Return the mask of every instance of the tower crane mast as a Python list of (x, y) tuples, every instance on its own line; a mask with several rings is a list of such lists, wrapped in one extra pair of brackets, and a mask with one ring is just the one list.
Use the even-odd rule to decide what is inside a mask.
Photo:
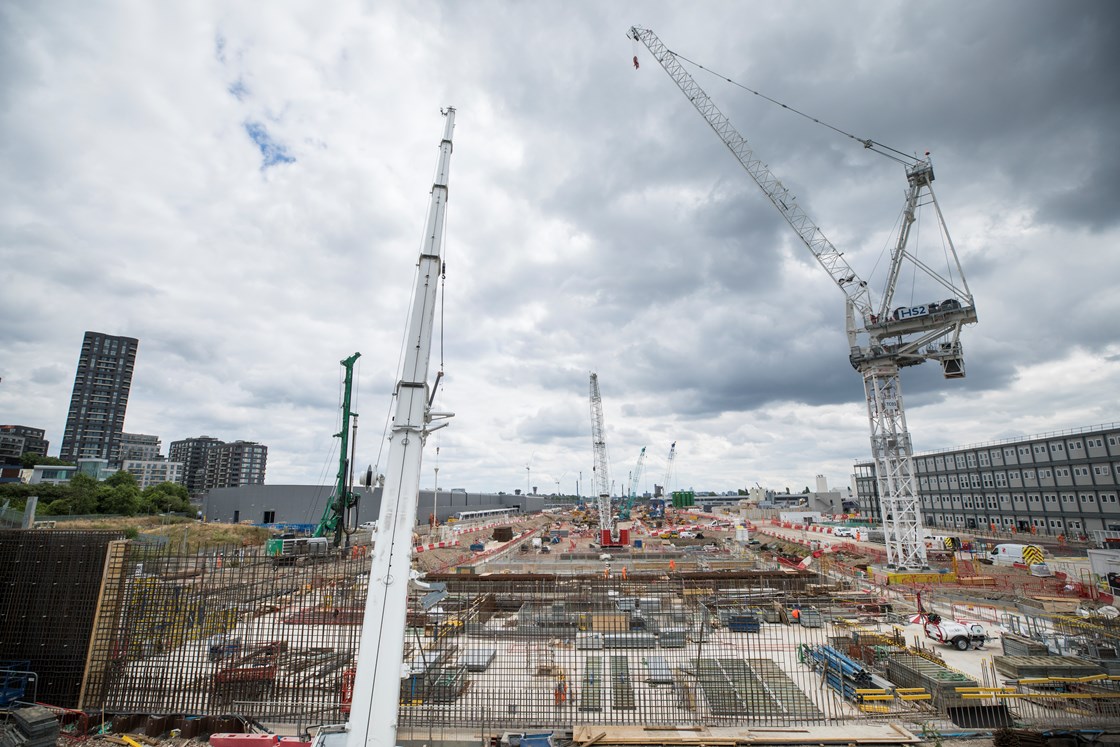
[(597, 500), (601, 544), (613, 544), (615, 524), (612, 517), (611, 508), (609, 470), (604, 431), (604, 421), (601, 396), (597, 374), (593, 372), (590, 375), (590, 407), (591, 411), (595, 483), (598, 489)]
[(673, 465), (675, 459), (676, 443), (674, 440), (671, 444), (667, 460), (663, 489), (667, 496), (671, 498), (671, 492), (670, 483)]
[(619, 512), (618, 518), (624, 521), (629, 520), (632, 509), (636, 499), (636, 492), (642, 475), (646, 453), (646, 447), (642, 447), (637, 461), (631, 477), (627, 500)]
[[(801, 207), (790, 192), (754, 152), (746, 140), (654, 32), (633, 26), (629, 36), (643, 43), (767, 197), (844, 294), (850, 363), (863, 377), (889, 567), (918, 568), (928, 567), (913, 465), (911, 437), (907, 429), (898, 370), (933, 359), (941, 363), (945, 378), (964, 377), (963, 351), (959, 340), (962, 325), (977, 321), (975, 306), (932, 187), (934, 175), (930, 158), (914, 159), (906, 165), (907, 189), (902, 226), (893, 249), (887, 283), (880, 305), (874, 306), (869, 288)], [(949, 273), (938, 273), (907, 248), (918, 208), (931, 204), (951, 262)], [(898, 282), (905, 265), (949, 298), (891, 309)], [(865, 148), (876, 144), (866, 139)]]
[(398, 707), (402, 674), (408, 591), (411, 578), (412, 533), (416, 520), (423, 446), (429, 433), (444, 426), (453, 414), (432, 411), (434, 392), (427, 380), (438, 284), (443, 268), (441, 256), (455, 109), (444, 109), (445, 120), (435, 181), (432, 188), (425, 235), (419, 257), (401, 376), (394, 393), (395, 407), (378, 524), (378, 540), (374, 548), (365, 610), (361, 632), (349, 723), (322, 727), (316, 738), (315, 747), (396, 747)]

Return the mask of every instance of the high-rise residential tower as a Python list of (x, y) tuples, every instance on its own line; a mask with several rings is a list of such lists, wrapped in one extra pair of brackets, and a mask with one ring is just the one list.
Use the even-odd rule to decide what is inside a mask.
[(87, 331), (84, 336), (60, 452), (61, 459), (72, 461), (82, 458), (101, 458), (113, 463), (120, 463), (119, 448), (138, 344), (138, 339)]

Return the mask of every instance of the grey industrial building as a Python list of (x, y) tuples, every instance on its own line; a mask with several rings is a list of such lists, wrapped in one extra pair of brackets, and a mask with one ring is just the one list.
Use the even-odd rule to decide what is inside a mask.
[[(1059, 432), (920, 453), (913, 457), (923, 525), (932, 528), (1029, 532), (1054, 536), (1082, 536), (1099, 530), (1120, 531), (1120, 422)], [(854, 476), (860, 509), (878, 518), (881, 513), (873, 461), (856, 463)]]
[[(333, 491), (333, 486), (286, 485), (249, 485), (235, 488), (214, 488), (202, 498), (201, 509), (206, 520), (230, 523), (249, 522), (259, 524), (317, 524)], [(516, 507), (522, 512), (535, 512), (551, 506), (570, 505), (572, 501), (549, 496), (478, 493), (440, 490), (437, 498), (433, 490), (421, 490), (418, 502), (417, 523), (427, 522), (430, 515), (436, 513), (440, 522), (463, 511)], [(381, 487), (371, 489), (359, 488), (358, 523), (377, 520), (380, 511)]]
[(88, 331), (84, 334), (60, 452), (61, 459), (71, 462), (84, 458), (105, 459), (115, 464), (120, 462), (119, 449), (138, 345), (138, 339)]

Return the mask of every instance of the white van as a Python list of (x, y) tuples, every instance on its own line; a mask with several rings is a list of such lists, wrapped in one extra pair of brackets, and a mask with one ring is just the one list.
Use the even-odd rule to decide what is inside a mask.
[(990, 559), (996, 564), (1008, 564), (1021, 563), (1029, 565), (1043, 561), (1044, 552), (1039, 546), (1026, 544), (1000, 544), (995, 546), (989, 554)]

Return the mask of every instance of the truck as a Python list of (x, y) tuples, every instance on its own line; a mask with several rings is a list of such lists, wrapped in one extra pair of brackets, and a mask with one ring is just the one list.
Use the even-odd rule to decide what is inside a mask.
[(930, 613), (924, 626), (924, 631), (926, 638), (942, 644), (952, 646), (961, 651), (972, 649), (981, 650), (989, 638), (983, 626), (977, 623), (965, 623), (944, 620), (936, 613)]

